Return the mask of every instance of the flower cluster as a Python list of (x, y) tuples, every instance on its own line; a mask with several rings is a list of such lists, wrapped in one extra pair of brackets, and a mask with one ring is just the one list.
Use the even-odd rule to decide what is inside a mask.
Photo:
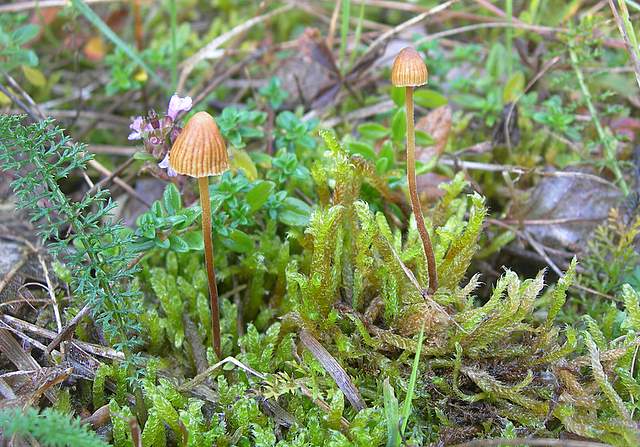
[(176, 93), (170, 99), (167, 111), (164, 117), (160, 118), (155, 111), (151, 110), (146, 117), (140, 116), (136, 116), (130, 126), (131, 132), (128, 137), (129, 140), (142, 140), (146, 150), (158, 159), (162, 158), (162, 161), (157, 165), (161, 168), (166, 169), (169, 176), (175, 176), (178, 174), (169, 167), (169, 153), (171, 146), (179, 134), (182, 129), (180, 125), (176, 123), (179, 114), (190, 110), (192, 106), (192, 99), (189, 97), (179, 97)]

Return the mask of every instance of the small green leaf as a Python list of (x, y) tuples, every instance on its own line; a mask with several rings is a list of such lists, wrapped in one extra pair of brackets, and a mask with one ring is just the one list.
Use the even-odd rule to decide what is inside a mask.
[(396, 112), (392, 119), (392, 139), (396, 142), (400, 142), (404, 139), (406, 132), (406, 114), (404, 108), (399, 108)]
[(36, 68), (33, 68), (22, 64), (21, 68), (26, 79), (33, 85), (37, 87), (44, 87), (47, 83), (46, 79), (44, 75), (41, 71)]
[(435, 142), (433, 138), (427, 133), (423, 131), (418, 130), (417, 129), (415, 133), (416, 145), (418, 146), (422, 146), (424, 147), (433, 145)]
[(389, 135), (390, 131), (391, 130), (377, 123), (365, 123), (360, 125), (359, 125), (357, 129), (361, 136), (368, 139), (374, 140), (378, 140), (383, 138)]
[(295, 226), (301, 226), (303, 227), (308, 225), (311, 212), (311, 208), (306, 203), (299, 199), (291, 197), (287, 197), (284, 201), (283, 208), (278, 215), (279, 220), (286, 225)]
[(189, 247), (190, 250), (196, 251), (200, 251), (204, 250), (204, 243), (202, 233), (201, 231), (192, 231), (182, 235), (182, 238), (186, 243)]
[(249, 204), (251, 211), (255, 211), (262, 207), (266, 203), (275, 187), (275, 183), (268, 181), (260, 181), (255, 183), (255, 186), (246, 194), (245, 199), (248, 204)]
[(24, 44), (36, 37), (40, 29), (37, 25), (33, 24), (29, 24), (22, 26), (14, 31), (12, 36), (13, 38), (13, 44), (19, 46)]
[(504, 103), (514, 102), (523, 93), (525, 84), (525, 78), (522, 72), (519, 71), (514, 73), (506, 83), (504, 88), (503, 95), (503, 99)]
[(241, 253), (249, 253), (255, 249), (254, 241), (250, 236), (238, 229), (234, 229), (229, 232), (229, 237), (222, 240), (223, 245), (229, 249), (236, 252)]
[(395, 105), (399, 107), (404, 105), (405, 101), (405, 88), (401, 87), (391, 87), (390, 95)]
[(389, 168), (389, 160), (386, 158), (380, 158), (375, 162), (376, 164), (376, 172), (379, 174), (384, 174)]
[(156, 161), (156, 158), (152, 155), (146, 152), (135, 152), (133, 156), (134, 160), (151, 161)]
[(251, 181), (256, 180), (258, 176), (256, 167), (254, 163), (249, 155), (246, 151), (237, 149), (232, 149), (232, 160), (231, 164), (233, 169), (242, 169), (246, 177)]
[(169, 183), (165, 189), (163, 196), (163, 204), (165, 209), (169, 215), (175, 215), (178, 210), (182, 208), (182, 205), (180, 193), (175, 184)]
[(436, 108), (448, 104), (448, 99), (440, 93), (433, 90), (427, 89), (419, 89), (414, 92), (414, 100), (416, 104), (422, 107), (427, 108)]
[(365, 143), (352, 141), (347, 143), (346, 145), (350, 153), (354, 154), (358, 154), (371, 161), (375, 161), (377, 157), (375, 151), (371, 145)]
[(176, 235), (171, 235), (168, 239), (170, 243), (170, 248), (174, 251), (179, 253), (183, 253), (189, 251), (190, 247), (188, 243), (181, 237)]

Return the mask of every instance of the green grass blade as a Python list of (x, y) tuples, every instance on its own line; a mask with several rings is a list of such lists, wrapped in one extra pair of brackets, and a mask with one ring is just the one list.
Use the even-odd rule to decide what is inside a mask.
[[(512, 73), (512, 52), (513, 32), (513, 28), (510, 26), (506, 28), (506, 35), (507, 69), (507, 77), (510, 78)], [(513, 19), (512, 6), (512, 0), (505, 0), (505, 8), (507, 17), (510, 24), (511, 24)]]
[(341, 21), (341, 43), (339, 55), (339, 65), (342, 71), (344, 68), (343, 64), (346, 50), (347, 41), (347, 37), (349, 29), (350, 14), (350, 10), (351, 4), (350, 0), (342, 0)]
[(387, 425), (387, 431), (388, 435), (386, 447), (396, 447), (400, 445), (401, 440), (398, 423), (399, 421), (399, 416), (398, 401), (395, 395), (393, 387), (390, 385), (388, 377), (383, 381), (383, 387), (384, 407)]
[(358, 22), (355, 33), (355, 37), (354, 41), (353, 50), (350, 55), (349, 62), (348, 66), (350, 70), (354, 63), (357, 52), (356, 50), (360, 43), (365, 10), (366, 3), (362, 2), (360, 6), (359, 17)]
[(424, 324), (423, 324), (420, 331), (418, 341), (416, 352), (413, 363), (407, 394), (404, 401), (402, 409), (402, 419), (401, 434), (404, 435), (408, 421), (409, 416), (411, 412), (411, 405), (417, 379), (418, 368), (420, 360), (421, 349), (423, 344), (424, 328)]
[(178, 63), (177, 44), (177, 19), (176, 0), (169, 0), (170, 16), (171, 42), (171, 79), (172, 89), (175, 90), (177, 86), (177, 67)]
[(72, 0), (73, 6), (110, 41), (128, 55), (131, 60), (144, 69), (153, 80), (168, 90), (169, 86), (165, 82), (141, 57), (137, 52), (119, 37), (112, 30), (83, 0)]

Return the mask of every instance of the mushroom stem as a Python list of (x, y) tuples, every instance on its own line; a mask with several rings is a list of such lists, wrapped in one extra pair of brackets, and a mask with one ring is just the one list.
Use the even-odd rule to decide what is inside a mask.
[(214, 256), (212, 238), (211, 213), (208, 177), (199, 177), (198, 181), (202, 214), (202, 228), (204, 241), (205, 257), (209, 289), (211, 313), (211, 320), (214, 350), (219, 360), (222, 359), (219, 316), (218, 293), (214, 265)]
[(417, 228), (422, 241), (424, 253), (426, 258), (429, 278), (429, 293), (434, 293), (438, 287), (438, 282), (435, 258), (430, 238), (425, 225), (417, 192), (415, 168), (415, 139), (414, 116), (413, 87), (407, 86), (405, 102), (406, 108), (407, 140), (407, 152), (406, 156), (407, 164), (407, 178), (412, 210), (415, 216)]

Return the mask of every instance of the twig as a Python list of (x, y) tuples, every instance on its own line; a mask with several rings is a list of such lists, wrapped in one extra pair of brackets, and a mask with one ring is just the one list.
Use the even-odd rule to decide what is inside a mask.
[[(71, 0), (36, 0), (34, 1), (25, 1), (7, 5), (0, 6), (0, 13), (11, 12), (18, 12), (37, 8), (42, 9), (54, 7), (66, 7), (71, 5)], [(112, 3), (121, 2), (125, 0), (85, 0), (85, 2), (89, 4), (98, 3)]]
[(493, 28), (516, 28), (536, 32), (542, 35), (559, 32), (566, 32), (566, 30), (557, 28), (552, 28), (543, 26), (531, 25), (524, 23), (503, 21), (501, 22), (491, 22), (474, 24), (451, 29), (428, 35), (416, 40), (415, 45), (419, 45), (431, 41), (454, 35), (460, 34), (480, 29)]
[(184, 62), (177, 87), (178, 92), (182, 91), (189, 75), (198, 63), (208, 58), (217, 51), (219, 47), (235, 36), (244, 32), (256, 25), (260, 23), (285, 12), (293, 8), (293, 4), (288, 4), (270, 12), (253, 18), (244, 22), (225, 33), (217, 37)]
[[(49, 295), (51, 299), (55, 319), (59, 335), (62, 331), (63, 327), (58, 304), (55, 294), (53, 283), (51, 281), (47, 266), (45, 261), (40, 253), (38, 253), (37, 256), (40, 264), (43, 270), (45, 278), (47, 285), (47, 290)], [(61, 352), (64, 356), (64, 347), (62, 344), (61, 348)]]
[[(392, 100), (385, 100), (376, 104), (358, 109), (343, 116), (339, 117), (335, 117), (321, 122), (319, 126), (329, 128), (337, 125), (343, 122), (355, 121), (392, 110), (396, 106)], [(316, 116), (317, 112), (313, 110), (303, 117), (303, 121), (306, 121)]]
[[(18, 329), (29, 332), (48, 339), (54, 339), (58, 334), (52, 331), (45, 329), (33, 324), (9, 315), (0, 315), (0, 321), (4, 322), (11, 330), (17, 331)], [(111, 348), (102, 346), (73, 339), (70, 339), (69, 341), (89, 353), (110, 359), (123, 360), (125, 355)]]
[(387, 42), (387, 40), (405, 30), (421, 22), (430, 16), (434, 15), (443, 11), (458, 1), (459, 0), (449, 0), (437, 6), (402, 23), (381, 35), (375, 40), (371, 44), (354, 65), (356, 66), (363, 61), (374, 51)]
[(63, 329), (58, 331), (58, 335), (47, 345), (45, 352), (46, 355), (48, 355), (63, 341), (70, 337), (81, 320), (90, 313), (90, 309), (89, 305), (85, 305), (72, 319)]
[(486, 163), (461, 160), (455, 160), (440, 159), (439, 164), (471, 170), (477, 170), (491, 172), (505, 172), (518, 174), (520, 175), (533, 174), (546, 177), (571, 177), (588, 179), (615, 188), (614, 184), (596, 175), (587, 173), (568, 171), (549, 171), (551, 172), (541, 171), (536, 168), (528, 168), (512, 165), (501, 165)]

